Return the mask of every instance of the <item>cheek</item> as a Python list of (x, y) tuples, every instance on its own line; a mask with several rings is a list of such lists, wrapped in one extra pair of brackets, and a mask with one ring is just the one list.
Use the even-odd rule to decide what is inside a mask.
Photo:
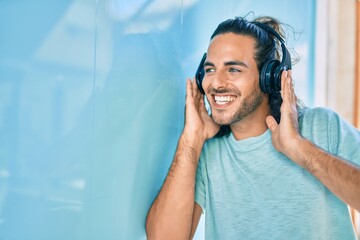
[(202, 81), (202, 85), (201, 83), (203, 90), (204, 88), (205, 93), (210, 85), (210, 82), (212, 82), (208, 79), (210, 78), (205, 76), (204, 77)]
[(239, 81), (233, 84), (238, 88), (243, 90), (241, 91), (247, 92), (251, 92), (255, 90), (260, 90), (260, 86), (258, 77), (250, 77), (243, 80), (245, 81)]
[(250, 84), (248, 80), (241, 80), (243, 81), (232, 82), (231, 86), (236, 89), (239, 89), (243, 95), (244, 94), (245, 94), (252, 91), (254, 88), (254, 84)]

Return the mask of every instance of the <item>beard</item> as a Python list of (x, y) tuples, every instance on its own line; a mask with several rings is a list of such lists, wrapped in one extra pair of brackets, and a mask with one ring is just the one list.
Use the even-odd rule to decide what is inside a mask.
[[(235, 112), (228, 114), (225, 113), (221, 111), (217, 110), (216, 114), (213, 114), (212, 117), (213, 121), (219, 125), (230, 125), (234, 123), (238, 122), (244, 119), (252, 113), (259, 107), (263, 100), (264, 94), (260, 89), (255, 89), (253, 92), (242, 101), (240, 106)], [(212, 109), (212, 113), (214, 113), (213, 111)]]

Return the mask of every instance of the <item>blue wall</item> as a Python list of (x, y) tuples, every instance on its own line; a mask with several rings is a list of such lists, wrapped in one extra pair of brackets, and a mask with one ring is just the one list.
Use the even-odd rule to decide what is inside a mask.
[[(210, 35), (219, 22), (227, 18), (244, 15), (251, 11), (258, 15), (272, 15), (293, 26), (295, 30), (304, 32), (301, 36), (290, 35), (289, 46), (296, 49), (303, 61), (294, 67), (294, 73), (300, 98), (311, 105), (313, 93), (313, 45), (314, 3), (309, 0), (246, 1), (202, 0), (73, 0), (51, 1), (29, 0), (1, 0), (0, 5), (0, 240), (22, 240), (145, 239), (144, 223), (148, 208), (160, 188), (172, 159), (178, 137), (182, 130), (185, 87), (185, 78), (193, 76), (202, 54), (206, 50)], [(202, 225), (196, 238), (201, 239)]]

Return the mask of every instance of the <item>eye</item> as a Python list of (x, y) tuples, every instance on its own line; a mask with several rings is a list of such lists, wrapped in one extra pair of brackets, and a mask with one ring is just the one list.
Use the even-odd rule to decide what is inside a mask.
[(228, 71), (232, 73), (237, 73), (242, 71), (240, 69), (231, 67), (231, 69), (230, 67)]
[(210, 73), (215, 72), (215, 69), (213, 68), (208, 68), (210, 67), (204, 69), (205, 73)]

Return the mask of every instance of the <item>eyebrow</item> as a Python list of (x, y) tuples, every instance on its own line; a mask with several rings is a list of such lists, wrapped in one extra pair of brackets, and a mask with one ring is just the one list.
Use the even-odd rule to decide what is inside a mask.
[(248, 65), (241, 61), (227, 61), (229, 62), (225, 62), (224, 65), (227, 66), (234, 65), (243, 66), (247, 68), (248, 68)]
[[(226, 66), (230, 66), (234, 65), (241, 66), (248, 68), (248, 65), (241, 61), (239, 61), (233, 60), (235, 61), (230, 61), (224, 62), (225, 67)], [(207, 66), (215, 67), (215, 65), (211, 62), (205, 61), (203, 65), (204, 67)]]

